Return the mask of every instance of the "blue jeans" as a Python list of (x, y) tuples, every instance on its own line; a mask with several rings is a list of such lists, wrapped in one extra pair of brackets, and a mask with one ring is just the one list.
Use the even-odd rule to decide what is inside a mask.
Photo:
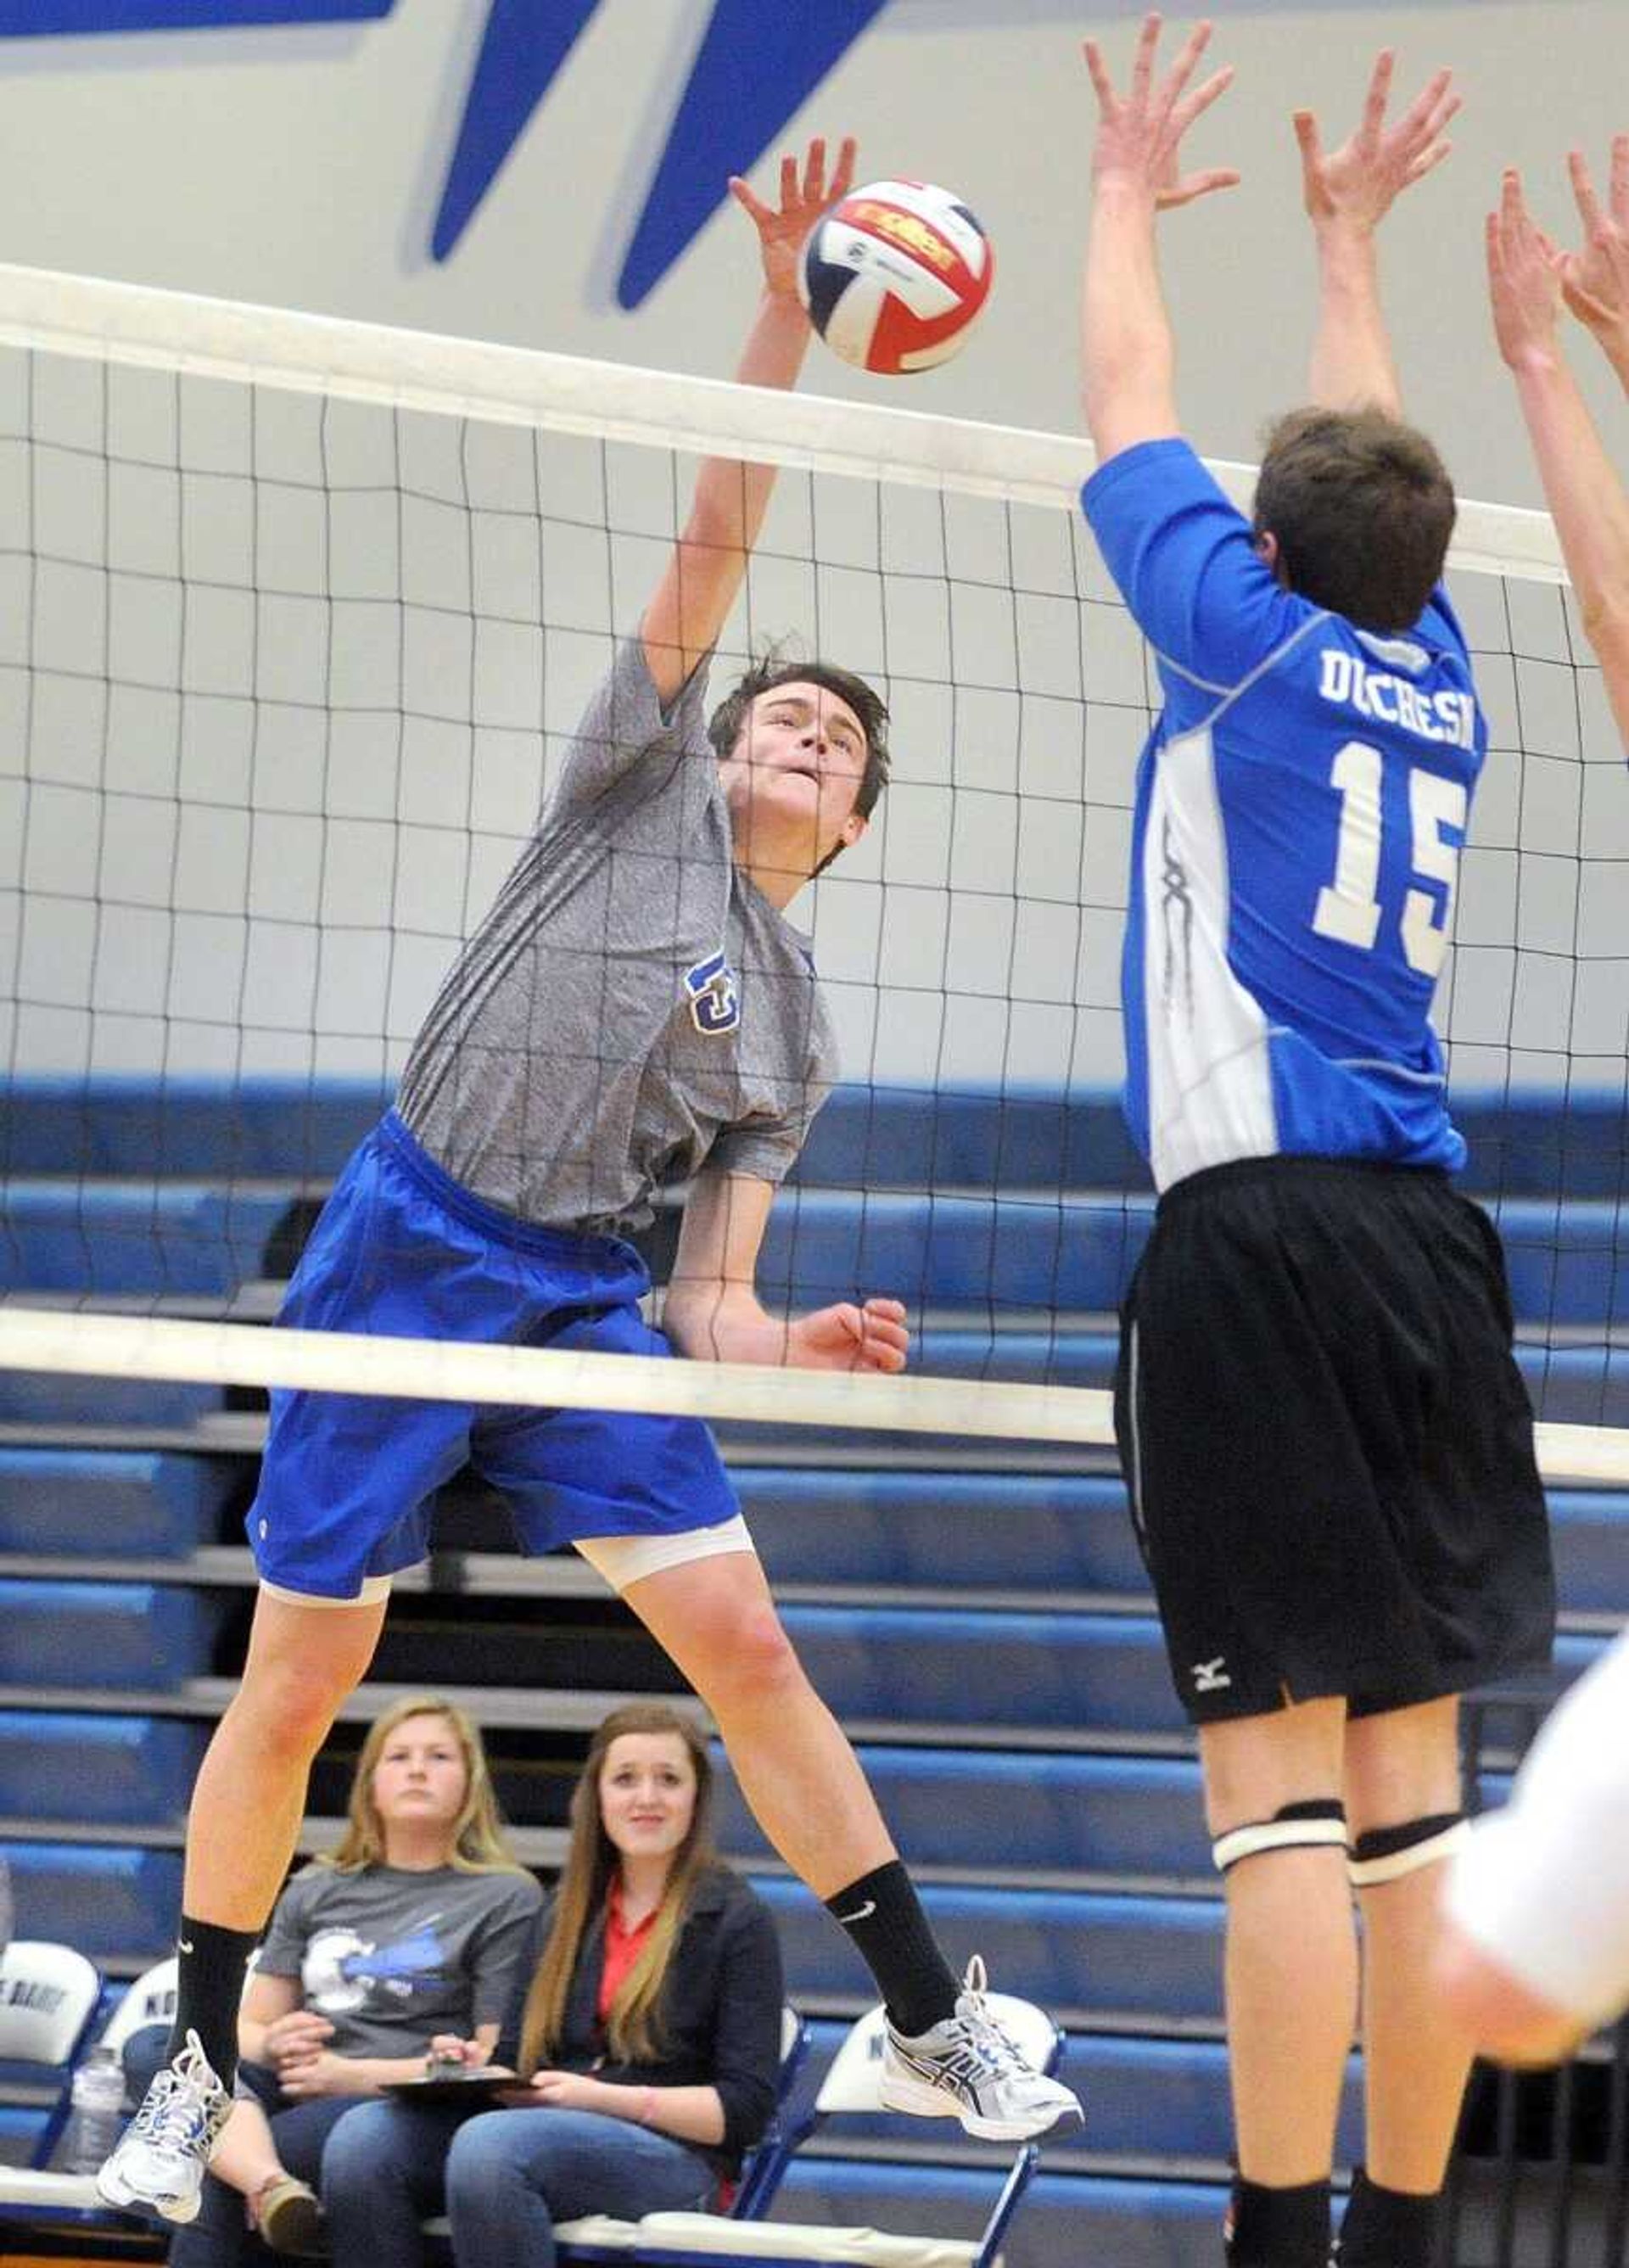
[(554, 2268), (554, 2223), (596, 2212), (632, 2219), (652, 2211), (696, 2208), (710, 2203), (717, 2189), (717, 2175), (700, 2151), (637, 2124), (594, 2113), (549, 2108), (490, 2110), (464, 2117), (375, 2102), (358, 2108), (331, 2132), (322, 2156), (321, 2191), (335, 2264), (366, 2262), (369, 2268), (418, 2268), (429, 2257), (419, 2222), (445, 2208), (451, 2220), (453, 2256), (460, 2268)]

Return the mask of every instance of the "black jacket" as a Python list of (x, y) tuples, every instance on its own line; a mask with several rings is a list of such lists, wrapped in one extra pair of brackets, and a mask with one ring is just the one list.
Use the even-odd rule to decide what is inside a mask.
[[(610, 2083), (660, 2087), (711, 2085), (719, 2094), (724, 2113), (723, 2139), (703, 2153), (727, 2179), (738, 2174), (742, 2154), (760, 2139), (773, 2110), (779, 2064), (784, 1982), (778, 1938), (769, 1910), (743, 1880), (720, 1865), (700, 1876), (670, 1963), (656, 2014), (657, 2053), (648, 2063), (625, 2064), (614, 2059), (597, 2008), (604, 1949), (604, 1909), (589, 1925), (571, 1980), (563, 2038), (552, 2059), (556, 2068), (593, 2073)], [(542, 1918), (540, 1944), (545, 1940), (553, 1914), (547, 1909)]]

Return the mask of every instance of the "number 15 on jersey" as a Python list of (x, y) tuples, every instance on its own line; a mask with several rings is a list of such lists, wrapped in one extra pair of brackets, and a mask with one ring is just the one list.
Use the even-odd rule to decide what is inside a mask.
[[(1369, 952), (1376, 944), (1383, 915), (1377, 894), (1382, 858), (1382, 752), (1368, 743), (1354, 740), (1344, 744), (1334, 757), (1330, 778), (1342, 800), (1334, 878), (1320, 889), (1312, 924), (1318, 934)], [(1404, 953), (1412, 969), (1434, 980), (1440, 972), (1449, 939), (1461, 846), (1469, 812), (1468, 790), (1463, 784), (1419, 766), (1409, 773), (1412, 874), (1441, 885), (1440, 895), (1413, 887), (1406, 893), (1399, 925)]]

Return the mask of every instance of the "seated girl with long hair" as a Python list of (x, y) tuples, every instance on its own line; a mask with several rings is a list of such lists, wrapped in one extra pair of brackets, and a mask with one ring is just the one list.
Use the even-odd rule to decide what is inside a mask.
[(292, 1879), (278, 1903), (241, 2005), (240, 2094), (212, 2161), (197, 2220), (172, 2238), (171, 2268), (228, 2268), (264, 2255), (248, 2225), (275, 2250), (306, 2257), (326, 2252), (316, 2189), (325, 2144), (365, 2099), (390, 2082), (423, 2073), (431, 2038), (455, 2034), (475, 2058), (489, 2057), (535, 1950), (541, 1888), (507, 1850), (480, 1734), (461, 1709), (433, 1695), (401, 1699), (371, 1727), (356, 1767), (344, 1839)]
[(426, 2257), (421, 2220), (446, 2209), (460, 2268), (553, 2268), (555, 2223), (593, 2212), (624, 2217), (714, 2204), (771, 2116), (779, 2056), (783, 1983), (778, 1948), (768, 1908), (713, 1853), (710, 1827), (711, 1771), (706, 1747), (692, 1725), (666, 1705), (638, 1704), (615, 1711), (598, 1727), (571, 1802), (570, 1847), (520, 2027), (520, 2071), (527, 2076), (505, 2107), (471, 2116), (394, 2101), (363, 2106), (330, 2135), (322, 2161), (322, 2193), (336, 2261), (415, 2268)]

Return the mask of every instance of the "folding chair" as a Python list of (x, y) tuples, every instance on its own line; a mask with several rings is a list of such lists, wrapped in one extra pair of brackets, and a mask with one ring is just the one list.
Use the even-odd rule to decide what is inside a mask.
[(96, 2204), (90, 2177), (55, 2174), (48, 2169), (70, 2112), (72, 2075), (86, 2048), (102, 1994), (103, 1980), (96, 1965), (73, 1948), (45, 1940), (15, 1940), (0, 1955), (0, 2064), (26, 2066), (55, 2089), (54, 2098), (26, 2167), (0, 2167), (0, 2219), (13, 2219)]
[(812, 2044), (807, 2022), (789, 2004), (782, 2008), (781, 2061), (778, 2075), (775, 2107), (768, 2127), (757, 2145), (747, 2154), (728, 2213), (732, 2219), (748, 2220), (756, 2217), (760, 2195), (768, 2196), (767, 2183), (771, 2182), (784, 2141), (782, 2114), (789, 2102)]
[[(1021, 2145), (1006, 2172), (980, 2237), (973, 2242), (763, 2220), (788, 2169), (804, 2142), (835, 2118), (879, 2116), (885, 2015), (879, 2007), (856, 2021), (819, 2090), (814, 2107), (785, 2137), (755, 2185), (750, 2219), (691, 2213), (654, 2213), (630, 2223), (598, 2216), (571, 2224), (574, 2257), (615, 2251), (653, 2268), (773, 2268), (790, 2261), (809, 2268), (998, 2268), (1000, 2247), (1039, 2160), (1036, 2144)], [(1029, 2062), (1050, 2073), (1062, 2058), (1063, 2036), (1050, 2018), (1032, 2004), (1007, 1995), (989, 1994), (986, 2004)]]
[(134, 2032), (160, 2022), (167, 2027), (173, 2019), (177, 1997), (178, 1962), (173, 1955), (153, 1964), (133, 1981), (101, 2034), (97, 2043), (122, 2050)]

